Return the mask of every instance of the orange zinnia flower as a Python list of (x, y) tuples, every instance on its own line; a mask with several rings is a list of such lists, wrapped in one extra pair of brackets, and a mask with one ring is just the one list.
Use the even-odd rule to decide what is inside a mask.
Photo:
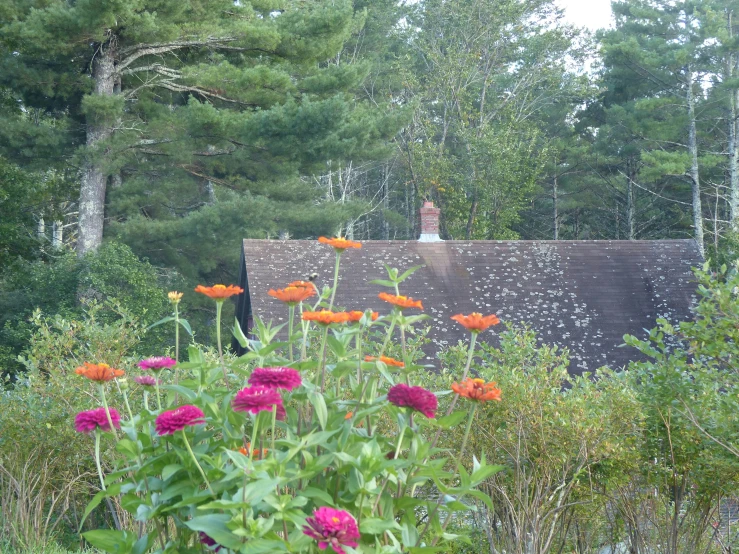
[(311, 286), (293, 286), (292, 284), (283, 289), (270, 289), (267, 294), (289, 305), (294, 305), (303, 301), (315, 295), (316, 293), (315, 289)]
[(231, 296), (244, 292), (244, 289), (238, 286), (232, 285), (227, 286), (222, 284), (217, 284), (211, 287), (207, 287), (199, 285), (195, 288), (195, 292), (201, 293), (217, 301), (222, 301)]
[(383, 292), (378, 295), (379, 298), (396, 306), (402, 309), (407, 308), (416, 308), (423, 309), (422, 302), (419, 300), (415, 300), (409, 297), (398, 295), (393, 295)]
[(268, 453), (268, 448), (261, 449), (257, 449), (251, 450), (251, 443), (247, 443), (247, 447), (241, 447), (239, 450), (240, 453), (248, 457), (254, 457), (258, 459), (262, 459), (266, 457)]
[[(348, 322), (359, 322), (363, 316), (364, 316), (365, 312), (354, 310), (356, 311), (347, 312)], [(371, 312), (371, 320), (374, 321), (378, 320), (379, 315), (377, 312)]]
[(471, 400), (483, 402), (492, 400), (501, 401), (501, 390), (495, 386), (496, 382), (485, 383), (483, 379), (478, 379), (468, 378), (460, 384), (452, 383), (452, 391)]
[(347, 412), (344, 417), (345, 420), (348, 420), (352, 418), (354, 414), (353, 412)]
[(122, 370), (112, 368), (106, 363), (96, 364), (84, 362), (84, 365), (75, 369), (75, 373), (83, 376), (91, 380), (99, 382), (105, 382), (110, 381), (115, 378), (123, 376), (126, 373)]
[(358, 242), (352, 241), (341, 237), (335, 238), (319, 237), (318, 241), (323, 244), (327, 244), (333, 247), (336, 251), (341, 252), (348, 248), (361, 248), (362, 244)]
[(466, 316), (462, 314), (458, 314), (451, 317), (454, 320), (475, 334), (485, 330), (489, 327), (500, 323), (499, 318), (495, 315), (484, 316), (476, 311)]
[(322, 310), (317, 312), (306, 311), (302, 313), (302, 319), (308, 321), (314, 321), (322, 325), (329, 325), (333, 323), (345, 323), (348, 319), (348, 314), (344, 312), (334, 312), (326, 310)]
[[(404, 367), (404, 362), (395, 359), (390, 357), (384, 356), (380, 356), (379, 360), (389, 366)], [(368, 362), (377, 361), (378, 359), (377, 357), (370, 356), (366, 356), (364, 361)]]

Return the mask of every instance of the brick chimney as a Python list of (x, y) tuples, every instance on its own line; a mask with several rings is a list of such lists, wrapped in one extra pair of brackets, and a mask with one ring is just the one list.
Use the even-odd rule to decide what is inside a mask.
[(421, 231), (419, 242), (438, 242), (442, 241), (439, 235), (439, 223), (440, 209), (434, 207), (433, 202), (429, 201), (424, 201), (423, 205), (420, 209)]

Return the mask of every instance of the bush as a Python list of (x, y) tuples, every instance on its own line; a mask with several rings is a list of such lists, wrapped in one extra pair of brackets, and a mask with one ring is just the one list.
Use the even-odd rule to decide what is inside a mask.
[[(75, 368), (85, 360), (105, 359), (125, 368), (144, 331), (132, 317), (115, 304), (104, 309), (102, 305), (93, 302), (85, 307), (82, 319), (45, 318), (37, 310), (30, 321), (34, 329), (29, 348), (22, 359), (25, 368), (12, 387), (0, 392), (0, 535), (15, 547), (26, 548), (49, 545), (57, 539), (66, 544), (78, 543), (77, 531), (95, 479), (95, 467), (91, 460), (92, 451), (89, 442), (75, 432), (70, 423), (76, 413), (88, 405), (90, 400), (86, 390), (77, 379), (71, 379)], [(103, 313), (118, 313), (118, 319), (108, 323), (102, 322), (98, 316)], [(95, 513), (95, 521), (105, 521), (105, 515)]]
[[(107, 307), (105, 300), (114, 300), (128, 315), (146, 326), (162, 318), (168, 310), (165, 294), (154, 267), (138, 259), (127, 246), (108, 241), (95, 253), (90, 254), (83, 260), (79, 260), (73, 252), (66, 252), (52, 262), (35, 261), (21, 263), (0, 282), (0, 374), (13, 375), (23, 368), (16, 358), (28, 345), (35, 328), (30, 319), (36, 309), (47, 315), (57, 315), (67, 319), (80, 319), (83, 315), (82, 300), (95, 300)], [(142, 338), (142, 347), (154, 351), (162, 351), (167, 343), (165, 331), (155, 329)], [(116, 310), (100, 309), (95, 316), (102, 322), (112, 322), (120, 317)]]

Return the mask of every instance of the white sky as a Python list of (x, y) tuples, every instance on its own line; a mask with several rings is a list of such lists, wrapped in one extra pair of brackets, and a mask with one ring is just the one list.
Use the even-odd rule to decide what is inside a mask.
[(556, 0), (557, 4), (565, 9), (565, 20), (578, 26), (586, 27), (592, 31), (612, 25), (610, 0)]

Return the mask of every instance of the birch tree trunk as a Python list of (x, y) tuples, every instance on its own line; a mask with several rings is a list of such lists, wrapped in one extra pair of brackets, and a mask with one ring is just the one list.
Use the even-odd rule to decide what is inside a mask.
[[(104, 153), (100, 151), (100, 144), (108, 139), (113, 134), (112, 124), (106, 119), (88, 118), (86, 141), (88, 155), (81, 180), (79, 204), (79, 230), (77, 242), (77, 255), (82, 258), (88, 252), (96, 250), (102, 244), (107, 176), (104, 169)], [(110, 40), (101, 46), (93, 61), (94, 95), (113, 95), (116, 81), (114, 40)]]
[[(739, 146), (737, 143), (737, 109), (739, 105), (739, 86), (729, 92), (730, 108), (728, 131), (729, 139), (728, 145), (729, 161), (729, 174), (730, 178), (729, 189), (729, 218), (731, 229), (735, 232), (739, 231)], [(733, 80), (735, 73), (739, 67), (739, 55), (735, 52), (731, 52), (728, 57), (727, 64), (727, 80)], [(729, 36), (733, 38), (732, 21), (732, 14), (728, 13), (728, 28)]]
[(626, 219), (628, 234), (628, 240), (635, 240), (635, 218), (634, 181), (636, 172), (633, 160), (628, 161), (628, 171), (626, 197), (627, 208)]
[(695, 237), (701, 256), (705, 256), (703, 225), (699, 172), (697, 138), (695, 111), (695, 100), (693, 92), (693, 73), (689, 66), (687, 71), (686, 96), (688, 106), (689, 126), (689, 150), (691, 163), (690, 164), (690, 173), (692, 192), (692, 199), (693, 221)]

